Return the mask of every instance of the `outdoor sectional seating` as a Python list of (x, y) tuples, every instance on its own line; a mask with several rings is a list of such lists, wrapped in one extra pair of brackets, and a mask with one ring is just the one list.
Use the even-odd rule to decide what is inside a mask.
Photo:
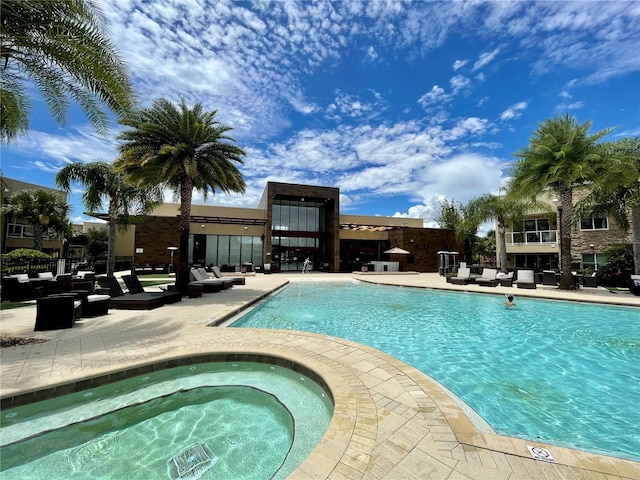
[(82, 317), (93, 317), (107, 315), (111, 299), (110, 295), (101, 293), (96, 293), (94, 289), (94, 282), (90, 281), (84, 281), (82, 282), (74, 282), (72, 291), (82, 302)]
[(135, 293), (137, 294), (125, 293), (122, 289), (117, 278), (112, 276), (98, 277), (98, 282), (101, 287), (109, 290), (109, 295), (111, 296), (110, 307), (116, 309), (143, 310), (155, 309), (164, 305), (165, 301), (163, 297), (152, 293)]

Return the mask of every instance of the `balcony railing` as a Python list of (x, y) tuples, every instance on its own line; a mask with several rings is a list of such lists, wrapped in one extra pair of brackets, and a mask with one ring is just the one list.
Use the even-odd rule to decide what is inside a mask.
[[(8, 224), (7, 235), (8, 238), (31, 239), (33, 238), (33, 227), (29, 225), (11, 223)], [(52, 231), (50, 232), (46, 230), (43, 234), (43, 240), (62, 240), (62, 234), (58, 234)]]
[(556, 230), (547, 230), (543, 231), (510, 232), (506, 232), (506, 239), (507, 245), (540, 245), (553, 244), (557, 243), (558, 233)]

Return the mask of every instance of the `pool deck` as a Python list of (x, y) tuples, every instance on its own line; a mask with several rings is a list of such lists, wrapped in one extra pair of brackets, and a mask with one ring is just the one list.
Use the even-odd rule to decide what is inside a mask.
[[(531, 296), (562, 300), (603, 303), (640, 307), (640, 298), (624, 292), (611, 293), (603, 289), (584, 288), (573, 293), (546, 287), (529, 290), (506, 287), (483, 287), (475, 285), (452, 285), (436, 274), (398, 275), (298, 273), (247, 276), (245, 285), (149, 311), (110, 310), (107, 316), (79, 320), (72, 329), (33, 333), (36, 305), (0, 312), (0, 334), (45, 339), (46, 343), (0, 349), (0, 392), (4, 402), (13, 396), (71, 383), (123, 370), (189, 356), (226, 353), (236, 360), (242, 360), (242, 354), (276, 356), (312, 369), (324, 379), (334, 395), (335, 411), (329, 429), (318, 447), (289, 478), (298, 479), (451, 479), (510, 479), (633, 479), (640, 480), (640, 463), (479, 431), (454, 400), (431, 379), (415, 369), (377, 350), (343, 339), (301, 332), (214, 327), (211, 323), (223, 322), (289, 282), (349, 280), (353, 278), (374, 283), (503, 295), (513, 293), (517, 297)], [(557, 463), (533, 460), (527, 446), (547, 447)]]

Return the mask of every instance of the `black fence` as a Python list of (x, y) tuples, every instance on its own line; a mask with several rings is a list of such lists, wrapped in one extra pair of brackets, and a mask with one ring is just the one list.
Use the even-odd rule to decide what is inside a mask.
[[(106, 257), (99, 257), (86, 261), (80, 258), (74, 257), (42, 258), (32, 258), (23, 257), (19, 258), (2, 258), (1, 267), (0, 269), (2, 276), (25, 273), (31, 278), (37, 277), (37, 274), (43, 272), (51, 272), (55, 275), (63, 273), (69, 273), (76, 274), (78, 270), (92, 270), (99, 274), (106, 272)], [(132, 257), (116, 257), (116, 263), (115, 267), (116, 271), (123, 270), (130, 270), (132, 263)]]

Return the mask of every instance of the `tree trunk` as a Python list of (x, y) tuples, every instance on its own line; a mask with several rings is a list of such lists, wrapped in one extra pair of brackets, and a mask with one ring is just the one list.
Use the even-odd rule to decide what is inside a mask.
[(633, 248), (634, 266), (634, 270), (636, 275), (640, 275), (640, 205), (632, 206), (631, 213), (632, 243)]
[(508, 268), (507, 267), (507, 259), (506, 236), (506, 225), (503, 223), (498, 223), (498, 231), (500, 246), (499, 244), (500, 269), (503, 273), (507, 273)]
[(118, 216), (117, 205), (117, 201), (112, 198), (111, 197), (108, 210), (109, 216), (108, 243), (108, 247), (106, 271), (106, 276), (113, 276), (115, 268), (115, 249), (117, 230), (117, 220)]
[(43, 241), (44, 227), (41, 223), (32, 225), (33, 229), (33, 249), (42, 252), (43, 250)]
[(176, 289), (182, 292), (186, 292), (187, 286), (189, 282), (189, 273), (188, 254), (190, 227), (190, 217), (192, 197), (193, 183), (190, 179), (183, 180), (180, 191), (180, 221), (179, 260), (179, 265), (176, 276)]
[(572, 187), (560, 183), (559, 192), (561, 206), (559, 222), (560, 227), (561, 269), (561, 273), (559, 289), (564, 290), (575, 290), (575, 286), (571, 269), (572, 265), (571, 242), (573, 211)]

